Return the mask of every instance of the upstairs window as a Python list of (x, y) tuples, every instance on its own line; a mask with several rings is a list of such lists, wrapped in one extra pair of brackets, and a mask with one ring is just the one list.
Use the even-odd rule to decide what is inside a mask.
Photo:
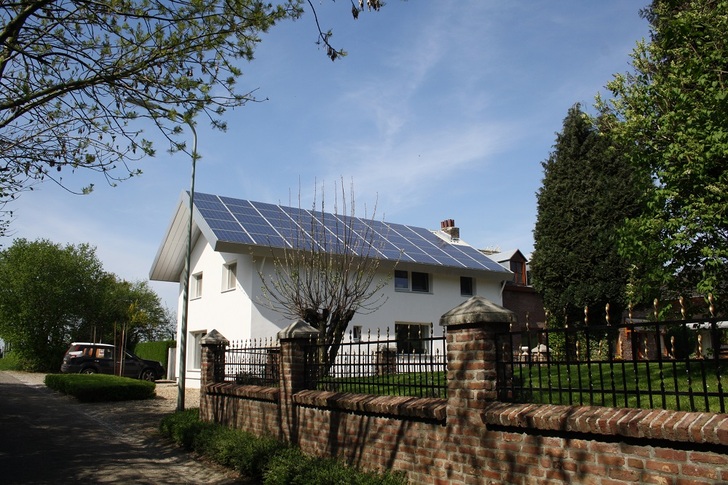
[(428, 273), (414, 272), (411, 273), (412, 281), (412, 292), (424, 292), (426, 293), (430, 291), (430, 277)]
[(422, 272), (410, 272), (403, 270), (395, 270), (395, 290), (400, 291), (406, 291), (428, 293), (430, 292), (430, 274)]
[(461, 296), (474, 296), (474, 282), (472, 277), (460, 277), (460, 290)]
[(526, 285), (526, 275), (524, 270), (525, 264), (521, 261), (510, 261), (510, 268), (514, 275), (514, 283), (518, 285)]
[(399, 270), (395, 270), (395, 289), (400, 290), (409, 290), (409, 279), (407, 271)]
[(222, 287), (222, 291), (226, 291), (235, 290), (237, 283), (237, 263), (234, 262), (229, 264), (224, 265)]

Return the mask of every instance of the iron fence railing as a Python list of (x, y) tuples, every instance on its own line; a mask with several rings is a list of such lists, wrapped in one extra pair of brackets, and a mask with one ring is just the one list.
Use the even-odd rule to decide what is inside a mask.
[(248, 385), (279, 386), (279, 366), (280, 348), (278, 344), (270, 339), (256, 340), (257, 339), (232, 342), (226, 350), (225, 361), (225, 381)]
[(556, 329), (531, 329), (521, 332), (510, 332), (498, 336), (499, 399), (504, 401), (639, 408), (656, 408), (693, 411), (725, 412), (724, 378), (728, 365), (728, 322), (717, 318), (654, 322), (629, 320), (617, 325), (582, 325)]
[(350, 338), (340, 344), (334, 360), (329, 363), (324, 356), (330, 347), (324, 342), (313, 340), (307, 345), (305, 351), (305, 365), (306, 387), (310, 389), (367, 394), (445, 398), (447, 394), (445, 336), (432, 336), (432, 325), (428, 331), (418, 336), (409, 335), (406, 342), (395, 337), (390, 337), (388, 329), (384, 335), (379, 332), (374, 336), (370, 334), (362, 339)]

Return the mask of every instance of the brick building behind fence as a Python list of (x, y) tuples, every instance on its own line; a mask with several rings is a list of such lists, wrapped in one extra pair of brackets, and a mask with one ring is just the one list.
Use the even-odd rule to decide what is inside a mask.
[(580, 483), (606, 485), (634, 483), (683, 484), (728, 484), (728, 415), (721, 414), (662, 410), (502, 403), (497, 401), (497, 381), (508, 378), (496, 364), (495, 334), (505, 331), (514, 319), (513, 313), (479, 297), (474, 297), (441, 317), (440, 323), (446, 327), (448, 398), (444, 399), (361, 395), (308, 390), (304, 388), (304, 345), (317, 331), (299, 320), (280, 333), (280, 387), (240, 385), (222, 381), (226, 338), (213, 331), (202, 340), (202, 379), (200, 412), (203, 419), (291, 442), (310, 454), (339, 458), (362, 469), (404, 471), (412, 484), (536, 484)]

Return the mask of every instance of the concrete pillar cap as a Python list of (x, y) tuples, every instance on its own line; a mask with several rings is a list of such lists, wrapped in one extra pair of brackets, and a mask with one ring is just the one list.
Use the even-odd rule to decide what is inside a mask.
[(227, 339), (220, 333), (215, 329), (213, 329), (201, 338), (200, 343), (202, 345), (216, 345), (218, 344), (229, 345), (229, 340)]
[(288, 327), (278, 332), (277, 336), (279, 340), (297, 338), (311, 338), (318, 335), (319, 331), (303, 320), (299, 319), (290, 324)]
[(485, 323), (515, 323), (517, 320), (514, 312), (494, 303), (487, 299), (481, 296), (474, 296), (442, 315), (439, 322), (441, 326), (446, 327), (450, 325)]

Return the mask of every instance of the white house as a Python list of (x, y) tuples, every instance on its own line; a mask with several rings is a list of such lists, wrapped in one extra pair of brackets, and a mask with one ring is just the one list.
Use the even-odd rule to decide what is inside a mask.
[[(452, 220), (443, 221), (439, 231), (366, 219), (341, 217), (293, 208), (195, 192), (187, 332), (187, 386), (199, 385), (200, 352), (199, 341), (209, 330), (216, 329), (231, 341), (273, 337), (290, 323), (290, 319), (269, 309), (265, 304), (259, 272), (272, 273), (272, 250), (291, 244), (292, 228), (299, 233), (311, 224), (312, 216), (327, 223), (319, 228), (336, 238), (337, 229), (327, 226), (349, 224), (359, 233), (364, 228), (377, 239), (375, 244), (381, 275), (388, 283), (383, 289), (386, 300), (374, 313), (354, 316), (350, 330), (356, 333), (389, 329), (399, 340), (420, 331), (429, 336), (430, 323), (439, 321), (440, 316), (472, 296), (479, 295), (501, 305), (504, 284), (513, 278), (513, 274), (459, 238), (459, 231)], [(186, 255), (189, 205), (189, 194), (184, 191), (150, 270), (150, 279), (180, 283), (178, 318), (182, 313), (182, 283)], [(434, 325), (434, 333), (440, 332), (439, 325)]]

